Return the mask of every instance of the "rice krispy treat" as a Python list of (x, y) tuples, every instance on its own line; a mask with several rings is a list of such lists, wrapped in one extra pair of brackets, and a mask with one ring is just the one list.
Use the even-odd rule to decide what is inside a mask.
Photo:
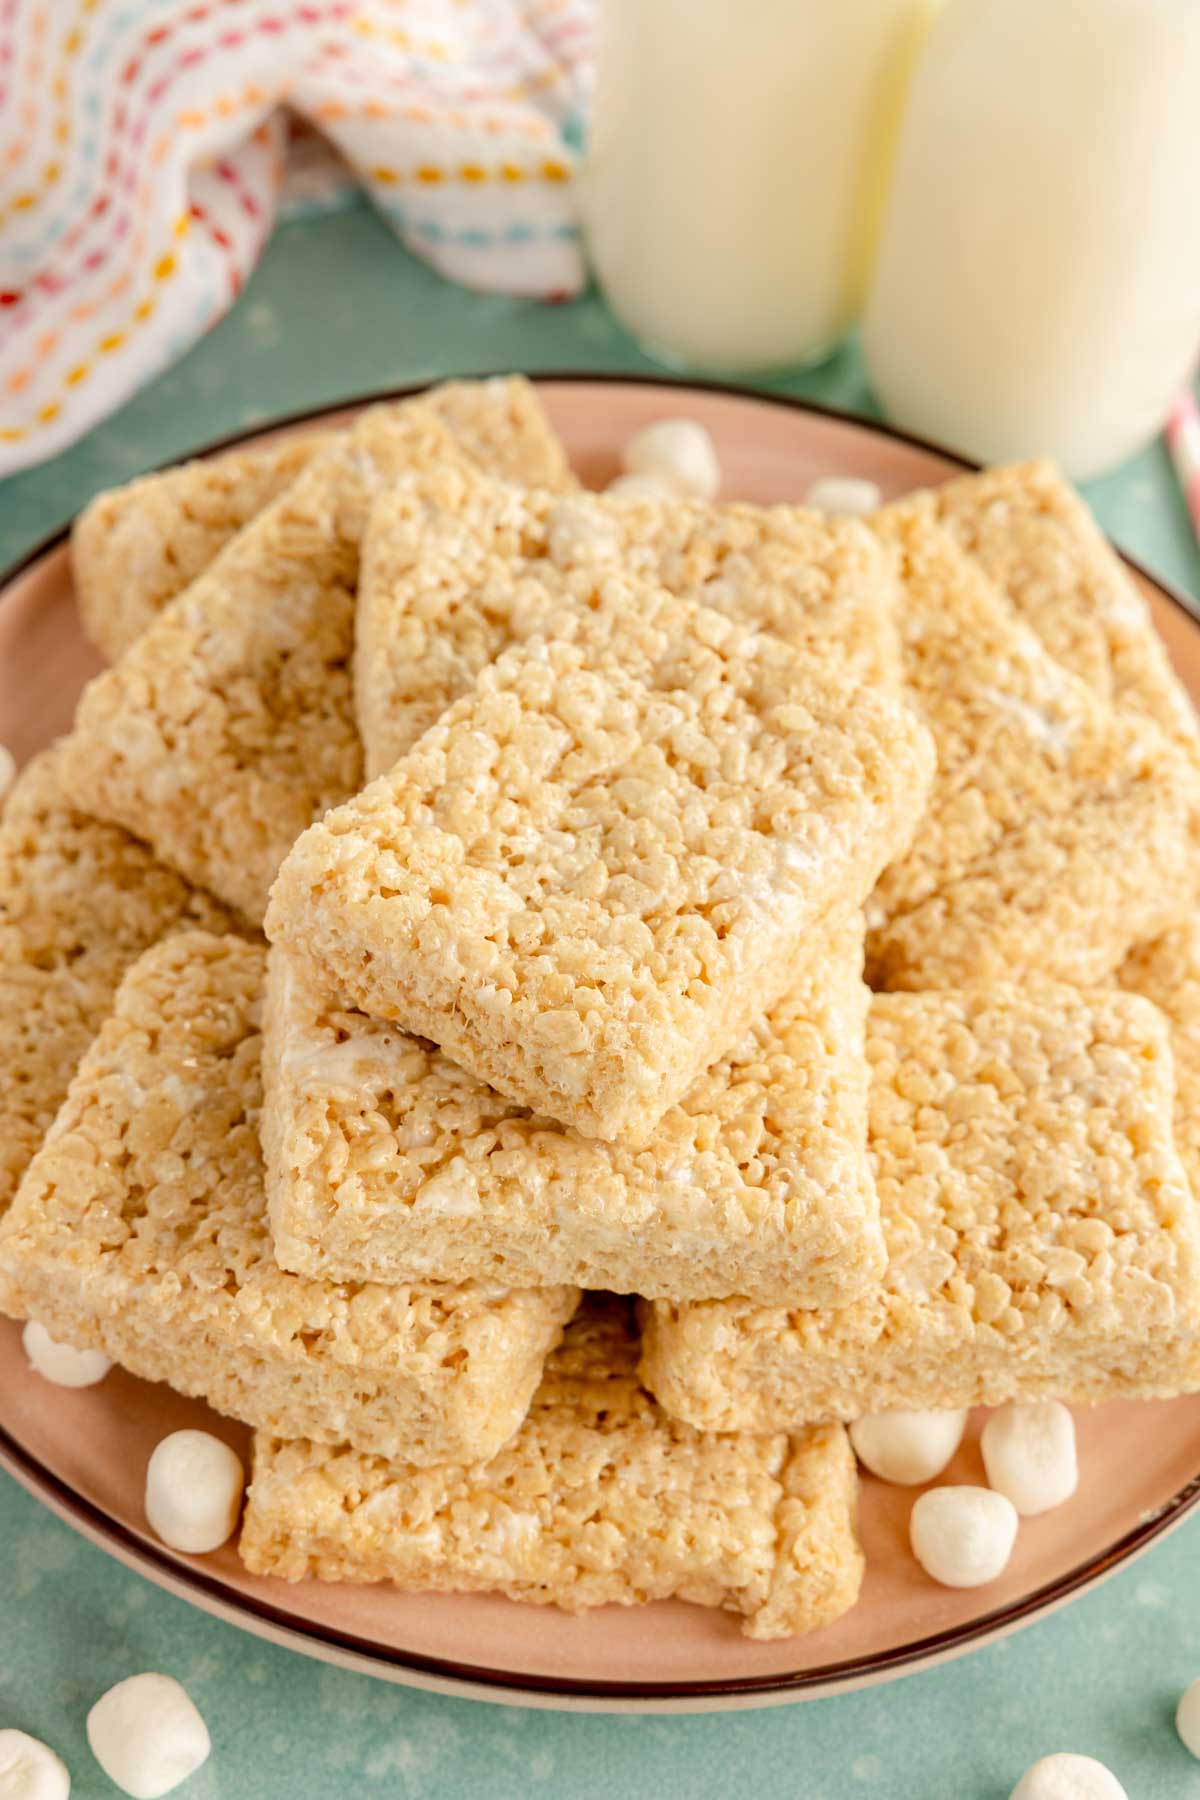
[(690, 1298), (734, 1293), (806, 1306), (843, 1304), (880, 1274), (885, 1254), (867, 1153), (861, 916), (822, 929), (811, 963), (789, 994), (727, 1057), (702, 1074), (637, 1153), (588, 1139), (507, 1103), (432, 1046), (314, 993), (278, 946), (271, 952), (264, 1031), (264, 1149), (273, 1243), (282, 1267), (342, 1280), (478, 1279), (521, 1286), (557, 1282), (657, 1297)]
[(235, 450), (149, 474), (97, 495), (77, 519), (71, 534), (71, 568), (77, 603), (86, 635), (111, 662), (123, 654), (178, 593), (198, 577), (237, 532), (289, 487), (313, 457), (330, 443), (329, 433), (311, 433), (245, 451)]
[(935, 523), (903, 506), (877, 515), (878, 527), (898, 551), (902, 589), (898, 617), (905, 690), (934, 735), (938, 764), (927, 811), (911, 849), (885, 871), (870, 902), (869, 970), (875, 986), (924, 988), (1012, 978), (1026, 969), (1084, 985), (1109, 978), (1132, 942), (1161, 930), (1188, 910), (1200, 880), (1200, 771), (1150, 719), (1115, 711), (1052, 657), (975, 562)]
[(214, 564), (173, 602), (116, 666), (94, 679), (81, 698), (63, 776), (76, 803), (145, 837), (164, 861), (218, 894), (254, 924), (261, 922), (272, 877), (288, 847), (311, 820), (355, 790), (362, 778), (361, 750), (352, 714), (350, 664), (361, 532), (372, 498), (414, 465), (458, 455), (452, 437), (427, 406), (415, 404), (369, 410), (352, 432), (315, 457), (297, 481), (228, 545)]
[(1118, 973), (1121, 985), (1148, 998), (1161, 1009), (1169, 1021), (1176, 1074), (1175, 1130), (1178, 1147), (1195, 1196), (1200, 1198), (1200, 918), (1194, 916), (1150, 943), (1135, 947)]
[(279, 1271), (271, 1255), (258, 1135), (261, 1100), (259, 1010), (265, 950), (235, 938), (188, 931), (155, 946), (131, 969), (117, 996), (115, 1011), (82, 1061), (47, 1139), (32, 1161), (0, 1233), (0, 1272), (10, 1285), (0, 1298), (6, 1311), (40, 1320), (56, 1339), (101, 1350), (140, 1377), (163, 1381), (261, 1429), (430, 1462), (490, 1456), (518, 1426), (577, 1295), (561, 1288), (535, 1293), (432, 1284), (393, 1288), (302, 1279)]
[(982, 471), (915, 497), (912, 504), (932, 511), (1008, 597), (1054, 657), (1118, 710), (1150, 718), (1200, 762), (1200, 733), (1192, 704), (1175, 674), (1145, 602), (1129, 572), (1079, 496), (1051, 462), (1043, 460)]
[(63, 1100), (74, 1068), (111, 1010), (114, 994), (127, 968), (159, 937), (185, 926), (227, 931), (233, 923), (225, 908), (155, 861), (149, 851), (120, 829), (80, 814), (65, 800), (60, 779), (61, 749), (53, 748), (38, 755), (19, 776), (0, 819), (0, 1015), (6, 1024), (0, 1058), (0, 1213), (8, 1206), (23, 1172)]
[[(405, 473), (448, 461), (475, 468), (437, 409), (446, 404), (462, 431), (475, 406), (475, 444), (503, 436), (524, 384), (460, 385), (438, 403), (417, 400), (369, 409), (348, 434), (335, 436), (286, 492), (255, 518), (137, 641), (118, 665), (91, 682), (81, 701), (64, 778), (79, 805), (140, 835), (170, 866), (209, 888), (257, 926), (281, 857), (306, 825), (361, 785), (362, 755), (353, 714), (350, 671), (360, 540), (371, 501)], [(545, 472), (548, 456), (529, 454), (529, 466)], [(522, 458), (511, 451), (505, 469), (518, 467)]]
[(1046, 986), (875, 997), (868, 1021), (871, 1144), (890, 1263), (879, 1288), (846, 1308), (818, 1313), (757, 1307), (743, 1300), (651, 1306), (642, 1375), (668, 1411), (705, 1430), (767, 1431), (897, 1409), (945, 1409), (1049, 1397), (1072, 1403), (1175, 1395), (1200, 1383), (1200, 1248), (1195, 1208), (1172, 1133), (1174, 1077), (1166, 1020), (1134, 994)]
[[(173, 598), (204, 571), (230, 539), (294, 481), (316, 453), (331, 446), (332, 432), (304, 434), (246, 450), (234, 450), (151, 474), (97, 496), (74, 524), (71, 545), (73, 577), (83, 625), (89, 637), (112, 662), (125, 652)], [(548, 422), (533, 387), (521, 377), (501, 377), (482, 382), (452, 382), (431, 390), (425, 398), (466, 455), (501, 479), (562, 490), (574, 487), (564, 448)]]
[(813, 929), (821, 918), (860, 905), (882, 866), (909, 842), (929, 784), (933, 752), (926, 732), (901, 702), (838, 680), (776, 639), (631, 576), (594, 581), (585, 600), (547, 613), (542, 633), (506, 651), (393, 769), (303, 835), (285, 861), (272, 894), (267, 933), (299, 959), (305, 979), (438, 1044), (458, 1063), (502, 1094), (592, 1137), (643, 1142), (669, 1107), (781, 997), (813, 948)]
[(555, 1605), (573, 1613), (604, 1604), (635, 1604), (674, 1596), (741, 1615), (744, 1634), (761, 1639), (799, 1635), (839, 1618), (858, 1598), (865, 1563), (855, 1533), (857, 1477), (847, 1438), (840, 1426), (756, 1437), (705, 1434), (669, 1419), (637, 1382), (637, 1338), (625, 1305), (591, 1302), (550, 1357), (527, 1419), (513, 1442), (490, 1459), (466, 1468), (430, 1468), (258, 1434), (239, 1550), (252, 1573), (300, 1579), (392, 1583), (409, 1591), (500, 1592), (517, 1601)]
[(447, 467), (406, 483), (376, 502), (364, 544), (355, 654), (355, 701), (369, 778), (385, 772), (508, 644), (535, 630), (548, 603), (608, 566), (652, 580), (676, 595), (702, 602), (814, 654), (838, 654), (869, 684), (898, 687), (898, 652), (891, 614), (896, 588), (889, 555), (872, 533), (857, 521), (834, 521), (796, 507), (708, 506), (676, 500), (636, 500), (582, 493), (565, 497), (543, 490), (516, 491)]

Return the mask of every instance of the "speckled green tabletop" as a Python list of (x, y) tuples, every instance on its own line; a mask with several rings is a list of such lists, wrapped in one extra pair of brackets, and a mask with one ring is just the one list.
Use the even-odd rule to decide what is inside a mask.
[[(115, 1795), (85, 1746), (84, 1713), (106, 1686), (137, 1669), (161, 1669), (183, 1680), (205, 1716), (215, 1744), (211, 1762), (179, 1792), (189, 1800), (327, 1800), (374, 1795), (436, 1800), (520, 1800), (541, 1794), (626, 1800), (696, 1800), (746, 1796), (774, 1800), (1004, 1800), (1027, 1763), (1055, 1749), (1085, 1750), (1110, 1764), (1134, 1800), (1200, 1800), (1200, 1768), (1179, 1745), (1170, 1722), (1178, 1693), (1200, 1670), (1200, 1517), (1091, 1596), (1015, 1637), (942, 1669), (849, 1697), (772, 1710), (706, 1717), (656, 1718), (555, 1715), (430, 1697), (344, 1673), (261, 1643), (168, 1597), (90, 1547), (0, 1475), (0, 1726), (17, 1725), (49, 1741), (70, 1765), (75, 1800)], [(65, 456), (0, 485), (0, 564), (13, 560), (102, 488), (220, 435), (361, 391), (457, 372), (519, 367), (632, 370), (649, 367), (594, 297), (553, 310), (454, 290), (407, 257), (369, 212), (355, 209), (282, 228), (236, 310), (199, 348)], [(1125, 547), (1189, 592), (1200, 595), (1200, 562), (1161, 447), (1155, 447), (1089, 491), (1103, 522)], [(870, 413), (859, 367), (850, 351), (820, 370), (780, 385), (782, 389)]]

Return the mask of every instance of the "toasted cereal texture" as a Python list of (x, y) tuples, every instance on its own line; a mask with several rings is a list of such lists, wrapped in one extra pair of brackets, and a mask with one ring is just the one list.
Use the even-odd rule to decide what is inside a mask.
[(1125, 565), (1102, 533), (1081, 498), (1050, 461), (1042, 460), (992, 469), (958, 479), (914, 501), (932, 511), (974, 557), (1040, 637), (1052, 655), (1118, 710), (1150, 718), (1198, 759), (1200, 740), (1195, 713), (1154, 627), (1147, 606)]
[(1187, 912), (1200, 883), (1200, 771), (1151, 719), (1114, 709), (1054, 659), (979, 567), (929, 517), (902, 504), (877, 516), (878, 525), (899, 553), (902, 587), (898, 613), (905, 689), (933, 734), (938, 764), (926, 814), (909, 852), (886, 869), (870, 902), (869, 968), (875, 986), (920, 988), (1009, 979), (1026, 970), (1084, 984), (1108, 979), (1133, 941), (1152, 935)]
[[(360, 786), (363, 764), (352, 704), (350, 664), (361, 536), (372, 499), (407, 472), (445, 462), (475, 468), (440, 415), (437, 395), (366, 411), (348, 434), (336, 434), (285, 493), (259, 514), (192, 585), (183, 591), (117, 665), (92, 682), (82, 698), (64, 777), (78, 804), (139, 834), (173, 867), (218, 894), (254, 925), (261, 922), (271, 881), (283, 854), (308, 823)], [(474, 409), (476, 445), (495, 435), (506, 447), (506, 470), (522, 465), (523, 454), (507, 434), (511, 413), (536, 405), (520, 383), (457, 384), (446, 403), (463, 431)], [(528, 453), (529, 466), (546, 473), (547, 455)]]
[(80, 1064), (63, 1107), (26, 1174), (0, 1234), (0, 1271), (12, 1286), (1, 1297), (6, 1310), (41, 1321), (56, 1339), (101, 1350), (139, 1376), (162, 1381), (271, 1433), (344, 1443), (419, 1463), (490, 1456), (517, 1428), (577, 1295), (561, 1288), (536, 1293), (463, 1286), (384, 1287), (301, 1279), (278, 1270), (271, 1256), (258, 1136), (261, 1090), (258, 1018), (265, 951), (238, 939), (188, 931), (149, 950), (124, 979), (111, 1017)]
[(501, 1094), (591, 1136), (642, 1143), (668, 1108), (786, 992), (820, 918), (860, 905), (882, 866), (908, 843), (928, 788), (933, 754), (927, 734), (901, 702), (829, 677), (826, 666), (765, 634), (629, 576), (597, 580), (586, 600), (547, 614), (542, 634), (506, 651), (393, 769), (306, 833), (289, 854), (273, 890), (268, 933), (301, 960), (306, 979), (430, 1040)]
[(630, 501), (604, 495), (519, 491), (446, 467), (405, 483), (377, 501), (364, 544), (355, 654), (355, 700), (369, 777), (385, 772), (508, 644), (535, 630), (551, 599), (593, 578), (598, 567), (611, 565), (781, 637), (798, 649), (843, 658), (868, 685), (898, 686), (897, 646), (892, 615), (895, 587), (890, 556), (860, 521), (834, 521), (796, 507), (707, 506), (679, 501)]
[(1051, 1397), (1070, 1403), (1174, 1395), (1198, 1385), (1200, 1274), (1196, 1213), (1172, 1132), (1174, 1078), (1166, 1020), (1139, 995), (1032, 986), (875, 997), (868, 1021), (871, 1142), (890, 1265), (879, 1288), (845, 1308), (821, 1313), (758, 1307), (741, 1300), (650, 1307), (642, 1376), (668, 1411), (703, 1429), (766, 1431), (896, 1409), (941, 1409)]
[(187, 926), (229, 930), (232, 920), (224, 907), (154, 860), (150, 852), (120, 829), (80, 814), (67, 803), (60, 781), (61, 749), (43, 751), (19, 776), (0, 820), (0, 1013), (5, 1025), (0, 1055), (0, 1213), (8, 1206), (23, 1172), (63, 1100), (74, 1068), (108, 1014), (122, 976), (139, 955), (164, 934)]
[(1169, 1021), (1176, 1077), (1175, 1131), (1180, 1154), (1192, 1186), (1193, 1195), (1200, 1198), (1200, 917), (1195, 917), (1131, 952), (1118, 974), (1122, 986), (1145, 996), (1160, 1008)]
[(232, 904), (253, 924), (261, 921), (271, 880), (289, 845), (313, 819), (354, 791), (361, 779), (361, 752), (351, 706), (350, 661), (361, 532), (370, 502), (383, 487), (423, 460), (457, 456), (451, 436), (427, 407), (414, 403), (368, 411), (354, 430), (314, 458), (297, 481), (229, 544), (204, 574), (178, 597), (117, 665), (92, 681), (81, 700), (63, 775), (77, 803), (142, 835), (165, 861)]
[(408, 1591), (501, 1592), (512, 1599), (577, 1611), (605, 1604), (635, 1604), (673, 1596), (742, 1615), (744, 1633), (757, 1639), (798, 1635), (833, 1621), (856, 1602), (865, 1564), (855, 1536), (856, 1472), (845, 1433), (838, 1426), (755, 1438), (706, 1434), (669, 1419), (636, 1380), (637, 1340), (626, 1305), (595, 1301), (566, 1329), (518, 1436), (495, 1456), (466, 1468), (416, 1468), (408, 1463), (258, 1435), (239, 1549), (249, 1570), (290, 1580), (389, 1581)]
[(111, 662), (123, 654), (176, 595), (200, 575), (232, 537), (293, 482), (315, 454), (327, 446), (330, 434), (312, 433), (244, 451), (232, 451), (151, 474), (98, 494), (75, 522), (71, 538), (71, 567), (76, 597), (85, 633)]
[[(71, 548), (74, 583), (85, 632), (112, 662), (123, 654), (171, 600), (203, 572), (231, 538), (293, 482), (316, 453), (332, 444), (333, 433), (317, 432), (188, 462), (99, 494), (74, 524)], [(562, 490), (575, 486), (564, 451), (530, 383), (520, 377), (502, 377), (483, 382), (452, 382), (429, 391), (426, 400), (469, 457), (501, 479)]]
[(862, 922), (856, 917), (821, 930), (811, 964), (785, 999), (671, 1108), (638, 1154), (586, 1138), (507, 1103), (427, 1043), (333, 1003), (307, 985), (278, 946), (271, 953), (264, 1037), (264, 1148), (273, 1243), (281, 1266), (306, 1274), (396, 1282), (428, 1275), (525, 1285), (555, 1282), (656, 1297), (695, 1298), (734, 1293), (799, 1305), (837, 1305), (855, 1297), (883, 1269), (884, 1249), (866, 1146), (865, 988), (861, 980)]

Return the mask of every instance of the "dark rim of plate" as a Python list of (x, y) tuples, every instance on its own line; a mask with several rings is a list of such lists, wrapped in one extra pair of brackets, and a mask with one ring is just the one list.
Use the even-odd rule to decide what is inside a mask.
[[(354, 1657), (361, 1668), (404, 1670), (434, 1680), (492, 1690), (497, 1698), (525, 1695), (614, 1702), (669, 1702), (775, 1695), (801, 1697), (896, 1676), (925, 1663), (958, 1654), (1028, 1622), (1099, 1582), (1178, 1524), (1200, 1501), (1200, 1470), (1167, 1503), (1097, 1555), (1011, 1603), (961, 1625), (888, 1650), (788, 1674), (664, 1683), (602, 1681), (514, 1672), (381, 1647), (378, 1643), (311, 1621), (285, 1608), (245, 1595), (191, 1563), (180, 1562), (77, 1493), (0, 1426), (0, 1461), (32, 1494), (48, 1496), (53, 1510), (89, 1538), (105, 1541), (121, 1561), (169, 1590), (193, 1595), (205, 1609), (230, 1622), (265, 1633), (279, 1632), (302, 1651), (307, 1644)], [(846, 410), (752, 387), (649, 373), (626, 374), (565, 369), (527, 374), (534, 384), (577, 383), (642, 386), (724, 395), (825, 418), (911, 445), (968, 472), (980, 466), (936, 443)], [(499, 372), (488, 370), (357, 395), (258, 424), (190, 451), (187, 459), (208, 456), (274, 433), (375, 403), (410, 398), (447, 379), (480, 379)], [(47, 536), (0, 575), (0, 593), (69, 537), (70, 524)], [(1122, 560), (1194, 623), (1200, 623), (1197, 605), (1122, 551)], [(185, 460), (176, 456), (160, 468)]]

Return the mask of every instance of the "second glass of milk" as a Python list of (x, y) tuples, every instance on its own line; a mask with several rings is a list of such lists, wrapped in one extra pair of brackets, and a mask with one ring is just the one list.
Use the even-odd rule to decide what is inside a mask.
[(658, 359), (729, 372), (780, 368), (818, 359), (835, 345), (860, 308), (876, 234), (892, 142), (911, 61), (934, 6), (933, 0), (603, 0), (597, 86), (581, 193), (585, 234), (594, 269), (616, 313)]

